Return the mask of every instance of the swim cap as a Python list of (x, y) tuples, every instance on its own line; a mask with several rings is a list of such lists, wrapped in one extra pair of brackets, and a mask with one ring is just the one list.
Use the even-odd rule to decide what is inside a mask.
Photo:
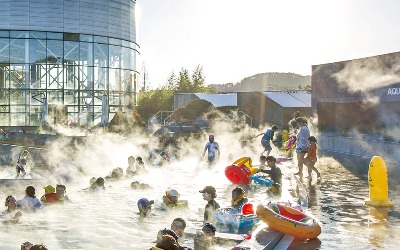
[(169, 189), (171, 190), (167, 191), (168, 196), (173, 197), (179, 197), (180, 195), (177, 190), (173, 189)]
[(216, 232), (216, 229), (214, 225), (210, 223), (205, 223), (203, 227), (203, 228), (206, 227), (210, 228), (213, 232)]
[(147, 198), (142, 198), (138, 200), (137, 205), (142, 207), (146, 207), (155, 203), (153, 202), (155, 201), (151, 200), (149, 201)]
[(51, 185), (46, 185), (48, 186), (43, 187), (45, 191), (47, 191), (49, 193), (54, 193), (55, 192), (55, 188)]

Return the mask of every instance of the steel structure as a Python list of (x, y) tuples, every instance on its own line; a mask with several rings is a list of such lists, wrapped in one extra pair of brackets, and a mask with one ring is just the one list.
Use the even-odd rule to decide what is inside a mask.
[(136, 42), (135, 9), (135, 1), (129, 0), (0, 0), (0, 126), (35, 126), (40, 125), (44, 100), (48, 102), (50, 117), (62, 123), (69, 121), (80, 124), (92, 123), (97, 124), (102, 120), (102, 95), (107, 95), (110, 117), (119, 110), (123, 111), (136, 105), (136, 58), (138, 54), (138, 46)]

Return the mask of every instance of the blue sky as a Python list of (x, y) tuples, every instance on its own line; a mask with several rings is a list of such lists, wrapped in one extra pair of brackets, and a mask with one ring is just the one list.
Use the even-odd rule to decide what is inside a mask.
[(148, 82), (153, 89), (165, 83), (171, 72), (178, 73), (182, 67), (192, 72), (198, 64), (203, 67), (207, 85), (212, 84), (236, 83), (249, 76), (265, 72), (290, 72), (306, 75), (311, 75), (311, 66), (315, 65), (400, 51), (400, 14), (400, 1), (394, 0), (251, 0), (244, 1), (230, 0), (137, 0), (137, 41), (140, 46), (137, 71), (142, 71), (144, 63), (148, 76)]

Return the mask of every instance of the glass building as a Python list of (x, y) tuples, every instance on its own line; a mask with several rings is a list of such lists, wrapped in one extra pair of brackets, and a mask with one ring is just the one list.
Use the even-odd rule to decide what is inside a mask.
[(111, 117), (119, 110), (123, 111), (136, 105), (136, 58), (138, 54), (136, 39), (135, 12), (135, 1), (131, 0), (0, 0), (0, 126), (37, 126), (47, 118), (49, 123), (54, 123), (99, 124), (105, 113)]

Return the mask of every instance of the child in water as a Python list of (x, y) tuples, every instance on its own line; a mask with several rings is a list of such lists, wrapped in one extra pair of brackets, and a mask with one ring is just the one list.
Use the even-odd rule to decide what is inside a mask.
[(232, 199), (231, 204), (232, 208), (241, 209), (244, 204), (248, 202), (248, 200), (249, 199), (245, 198), (245, 191), (240, 187), (236, 187), (236, 188), (232, 190)]
[(142, 198), (138, 200), (137, 204), (140, 216), (148, 216), (151, 212), (152, 204), (154, 204), (154, 201), (152, 200), (149, 201), (149, 200), (145, 198)]
[(177, 206), (179, 199), (180, 195), (175, 189), (171, 189), (166, 191), (166, 195), (162, 197), (163, 203), (164, 206), (165, 204), (165, 207), (172, 207)]
[(314, 136), (310, 136), (308, 139), (310, 144), (310, 147), (308, 147), (307, 152), (307, 154), (305, 158), (305, 164), (308, 168), (308, 176), (311, 180), (312, 176), (312, 171), (314, 170), (317, 174), (317, 178), (321, 178), (321, 176), (320, 172), (316, 169), (315, 164), (317, 161), (317, 154), (316, 156), (317, 148), (317, 140)]

